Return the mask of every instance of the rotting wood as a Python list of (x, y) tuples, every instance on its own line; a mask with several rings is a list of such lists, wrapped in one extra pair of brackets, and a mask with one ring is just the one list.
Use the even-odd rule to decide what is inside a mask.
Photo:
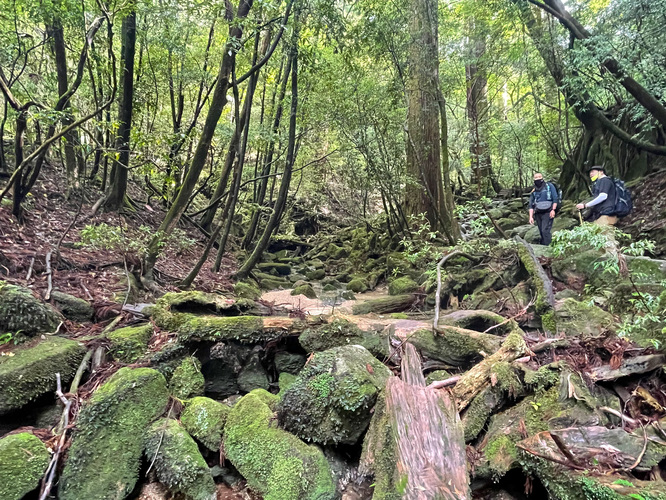
[(555, 302), (554, 293), (551, 281), (535, 254), (530, 244), (518, 236), (515, 236), (515, 240), (519, 243), (518, 254), (521, 261), (530, 274), (534, 281), (533, 286), (537, 291), (537, 295), (535, 299), (535, 307), (537, 314), (542, 318), (542, 328), (548, 333), (553, 334), (557, 332), (550, 331), (550, 322), (544, 321), (544, 316), (550, 315), (554, 321), (554, 310)]
[(609, 365), (605, 365), (591, 369), (588, 373), (591, 380), (596, 382), (601, 381), (608, 381), (627, 376), (646, 373), (666, 365), (666, 355), (654, 354), (634, 357), (623, 360), (622, 364), (619, 368), (614, 369)]
[(490, 384), (492, 367), (496, 364), (502, 362), (511, 362), (521, 357), (526, 353), (528, 349), (523, 338), (518, 333), (513, 333), (507, 337), (499, 350), (480, 362), (462, 375), (452, 392), (456, 399), (458, 404), (458, 411), (462, 411), (470, 404), (474, 397)]

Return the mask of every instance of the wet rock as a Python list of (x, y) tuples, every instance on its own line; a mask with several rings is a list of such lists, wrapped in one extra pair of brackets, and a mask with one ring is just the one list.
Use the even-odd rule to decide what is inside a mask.
[(60, 373), (64, 387), (71, 381), (85, 353), (85, 349), (82, 345), (75, 341), (53, 336), (30, 346), (21, 346), (13, 351), (13, 356), (6, 356), (0, 357), (0, 415), (20, 408), (44, 394), (53, 393), (56, 389), (56, 373)]
[(66, 500), (122, 499), (129, 495), (136, 485), (143, 450), (144, 436), (150, 424), (165, 411), (169, 396), (164, 377), (155, 370), (147, 368), (127, 368), (122, 368), (97, 390), (80, 411), (68, 456), (59, 484), (59, 499)]
[(196, 397), (186, 402), (185, 407), (180, 417), (181, 422), (186, 431), (198, 441), (212, 451), (219, 451), (222, 440), (224, 427), (231, 407), (206, 397)]
[(278, 418), (282, 426), (287, 430), (306, 440), (324, 444), (335, 444), (340, 443), (355, 444), (370, 423), (371, 411), (378, 395), (392, 373), (366, 349), (357, 345), (332, 348), (316, 354), (298, 376), (296, 381), (285, 393), (278, 406)]
[(335, 500), (336, 490), (330, 468), (323, 454), (317, 447), (306, 445), (295, 436), (276, 427), (272, 423), (273, 413), (272, 409), (278, 398), (262, 390), (256, 390), (243, 397), (230, 412), (225, 428), (224, 445), (227, 458), (247, 480), (249, 486), (261, 493), (266, 500), (292, 499), (297, 500)]
[(172, 395), (178, 399), (183, 400), (198, 396), (202, 396), (204, 392), (204, 386), (205, 382), (203, 374), (201, 372), (201, 364), (198, 359), (191, 357), (186, 357), (174, 372), (169, 385), (170, 390)]
[(94, 310), (88, 301), (59, 291), (52, 291), (51, 298), (56, 306), (66, 318), (76, 322), (84, 322), (91, 321), (94, 315)]
[(245, 392), (250, 392), (255, 389), (261, 388), (267, 390), (270, 386), (267, 373), (261, 362), (260, 357), (258, 353), (254, 353), (249, 359), (246, 365), (242, 369), (238, 376), (238, 384), (240, 389)]
[(125, 363), (133, 363), (145, 355), (148, 349), (148, 345), (153, 332), (153, 328), (151, 324), (121, 328), (109, 333), (107, 337), (111, 343), (109, 351), (113, 358)]
[(334, 347), (338, 347), (348, 345), (360, 345), (364, 347), (373, 354), (376, 358), (384, 359), (389, 353), (389, 340), (387, 335), (381, 331), (365, 331), (360, 329), (356, 324), (344, 319), (336, 319), (330, 323), (316, 327), (308, 328), (300, 335), (299, 340), (302, 347), (308, 352), (318, 352), (325, 351)]
[(0, 332), (17, 333), (19, 332), (24, 335), (33, 336), (39, 333), (55, 332), (63, 317), (51, 306), (36, 298), (29, 289), (19, 286), (10, 284), (0, 279)]
[(148, 430), (145, 447), (146, 459), (153, 464), (158, 480), (163, 484), (168, 487), (171, 492), (183, 494), (187, 499), (196, 500), (216, 500), (216, 487), (208, 467), (192, 437), (173, 419), (161, 419), (154, 423)]
[[(275, 354), (274, 359), (275, 367), (278, 373), (286, 372), (294, 375), (298, 374), (305, 364), (306, 360), (306, 356), (301, 354), (297, 354), (284, 351), (280, 351)], [(303, 337), (307, 332), (307, 331), (299, 337), (299, 341), (301, 341)]]
[(303, 295), (310, 299), (316, 299), (317, 295), (313, 287), (309, 284), (303, 284), (294, 288), (291, 293), (292, 296)]
[(0, 439), (0, 497), (4, 500), (21, 500), (25, 495), (39, 487), (40, 480), (44, 475), (50, 460), (50, 454), (47, 448), (37, 437), (30, 433), (25, 432), (10, 435)]
[(419, 289), (419, 285), (414, 280), (409, 277), (402, 277), (394, 280), (390, 282), (388, 287), (389, 295), (393, 296), (407, 294), (417, 291)]

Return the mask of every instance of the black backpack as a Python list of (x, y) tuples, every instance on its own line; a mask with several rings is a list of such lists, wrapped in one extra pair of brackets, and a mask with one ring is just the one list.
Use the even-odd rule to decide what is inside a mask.
[[(558, 204), (556, 210), (555, 209), (557, 215), (561, 209), (563, 198), (563, 194), (562, 190), (558, 185), (558, 184), (551, 180), (548, 184), (552, 185), (556, 192), (557, 192), (558, 198)], [(549, 192), (549, 199), (550, 197), (550, 186), (548, 186)]]
[(627, 188), (623, 180), (615, 178), (611, 178), (615, 187), (615, 198), (614, 215), (620, 218), (627, 216), (633, 208), (633, 204), (630, 191)]

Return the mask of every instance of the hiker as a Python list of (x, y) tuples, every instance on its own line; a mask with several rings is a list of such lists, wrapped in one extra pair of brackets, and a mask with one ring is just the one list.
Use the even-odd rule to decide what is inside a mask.
[(540, 245), (550, 245), (552, 237), (552, 229), (553, 221), (556, 215), (558, 204), (560, 202), (558, 192), (553, 184), (545, 181), (541, 173), (534, 173), (534, 182), (535, 188), (530, 195), (529, 212), (529, 223), (534, 225), (536, 221), (540, 234)]
[(602, 226), (613, 226), (617, 223), (618, 219), (616, 212), (616, 187), (613, 179), (607, 176), (603, 166), (592, 166), (588, 172), (593, 184), (593, 199), (585, 203), (580, 203), (575, 206), (579, 211), (588, 208), (591, 210), (586, 220)]

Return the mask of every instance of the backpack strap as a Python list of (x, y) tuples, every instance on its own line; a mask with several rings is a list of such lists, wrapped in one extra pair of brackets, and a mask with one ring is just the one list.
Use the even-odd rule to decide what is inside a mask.
[(547, 188), (547, 199), (548, 201), (552, 201), (551, 187), (551, 183), (547, 182), (546, 184)]

